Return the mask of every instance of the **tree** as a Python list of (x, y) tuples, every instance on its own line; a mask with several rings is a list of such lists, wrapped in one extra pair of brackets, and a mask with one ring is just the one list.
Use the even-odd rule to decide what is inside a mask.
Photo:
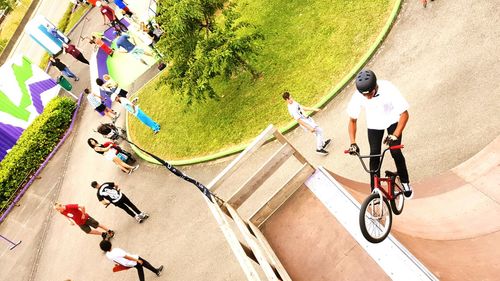
[(225, 6), (225, 1), (217, 0), (180, 0), (178, 1), (160, 1), (157, 19), (158, 23), (165, 31), (161, 39), (158, 43), (159, 48), (171, 64), (168, 74), (165, 81), (173, 91), (187, 97), (188, 104), (192, 103), (193, 99), (200, 100), (218, 97), (211, 84), (216, 77), (230, 78), (246, 71), (250, 73), (255, 80), (260, 74), (250, 65), (250, 60), (254, 58), (259, 49), (259, 43), (263, 38), (262, 34), (250, 23), (239, 20), (240, 16), (235, 10), (236, 6), (230, 3)]
[(10, 10), (8, 9), (12, 8), (13, 4), (14, 4), (14, 0), (0, 0), (0, 10)]

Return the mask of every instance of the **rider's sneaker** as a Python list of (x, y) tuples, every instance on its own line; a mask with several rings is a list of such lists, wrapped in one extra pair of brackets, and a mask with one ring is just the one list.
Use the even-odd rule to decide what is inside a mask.
[(316, 153), (321, 155), (325, 155), (325, 156), (329, 154), (329, 152), (324, 149), (319, 149), (315, 151), (317, 152)]
[(409, 183), (402, 183), (402, 184), (404, 191), (404, 193), (403, 191), (405, 197), (409, 199), (413, 198), (413, 191)]

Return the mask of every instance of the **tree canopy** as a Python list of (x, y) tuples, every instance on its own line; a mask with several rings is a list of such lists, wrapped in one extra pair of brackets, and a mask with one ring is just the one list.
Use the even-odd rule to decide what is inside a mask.
[(236, 10), (235, 4), (220, 0), (179, 0), (177, 1), (159, 1), (157, 22), (165, 32), (158, 43), (158, 47), (170, 64), (169, 71), (165, 80), (173, 92), (178, 93), (187, 98), (188, 104), (195, 100), (202, 100), (206, 98), (216, 98), (217, 94), (212, 85), (213, 80), (217, 77), (229, 78), (245, 71), (249, 72), (255, 80), (260, 74), (251, 66), (250, 61), (258, 53), (260, 43), (263, 37), (256, 27), (250, 23), (240, 20), (240, 15)]

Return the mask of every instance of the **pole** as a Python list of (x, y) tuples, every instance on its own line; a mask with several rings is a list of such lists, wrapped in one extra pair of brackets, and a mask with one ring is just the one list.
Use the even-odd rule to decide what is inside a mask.
[(12, 241), (0, 234), (0, 238), (1, 238), (5, 240), (12, 245), (11, 246), (9, 249), (10, 250), (12, 250), (19, 245), (22, 241), (20, 239), (20, 241), (16, 243)]

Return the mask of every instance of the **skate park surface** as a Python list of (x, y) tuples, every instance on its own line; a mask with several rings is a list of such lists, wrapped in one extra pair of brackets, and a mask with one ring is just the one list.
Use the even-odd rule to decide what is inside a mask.
[[(410, 104), (410, 119), (404, 134), (405, 153), (416, 195), (412, 201), (407, 201), (402, 215), (394, 218), (393, 235), (442, 280), (494, 280), (500, 271), (497, 259), (492, 257), (498, 250), (498, 219), (493, 219), (498, 212), (498, 136), (500, 132), (499, 95), (495, 90), (500, 87), (500, 65), (495, 51), (500, 41), (499, 7), (493, 1), (481, 2), (435, 0), (424, 10), (418, 0), (404, 2), (399, 18), (380, 50), (368, 65), (380, 79), (387, 79), (397, 85)], [(108, 279), (137, 280), (136, 273), (131, 271), (112, 273), (112, 265), (98, 248), (99, 238), (86, 235), (51, 210), (51, 201), (84, 204), (93, 217), (117, 231), (113, 245), (139, 254), (155, 265), (165, 264), (165, 272), (159, 279), (146, 272), (146, 280), (245, 280), (244, 275), (199, 192), (193, 187), (168, 173), (164, 168), (143, 163), (137, 173), (126, 175), (91, 151), (86, 144), (87, 137), (97, 137), (92, 130), (102, 119), (87, 105), (78, 116), (76, 129), (6, 221), (0, 225), (0, 233), (23, 242), (16, 250), (0, 249), (0, 280), (99, 280)], [(281, 223), (285, 227), (296, 223), (286, 231), (311, 236), (295, 244), (294, 254), (281, 258), (291, 275), (309, 273), (309, 280), (332, 280), (331, 275), (311, 275), (321, 267), (313, 264), (297, 273), (289, 259), (319, 261), (335, 268), (336, 280), (389, 279), (324, 210), (316, 207), (318, 201), (306, 190), (301, 190), (271, 219), (280, 222), (279, 215), (290, 207), (295, 213), (289, 224)], [(311, 163), (328, 169), (360, 201), (367, 193), (367, 177), (357, 159), (342, 154), (348, 145), (346, 105), (354, 88), (350, 85), (313, 118), (334, 141), (326, 158), (313, 153), (313, 137), (299, 129), (285, 135)], [(140, 225), (116, 208), (104, 208), (96, 199), (90, 184), (92, 180), (117, 182), (137, 206), (151, 214), (151, 219)], [(180, 169), (206, 184), (227, 165), (233, 157)], [(277, 144), (273, 142), (264, 147), (242, 173), (251, 174)], [(363, 152), (367, 150), (366, 130), (359, 121), (358, 142)], [(270, 232), (267, 236), (278, 254), (280, 249)], [(277, 243), (288, 241), (283, 234)], [(311, 240), (315, 234), (323, 240)], [(280, 223), (268, 223), (278, 228)]]

